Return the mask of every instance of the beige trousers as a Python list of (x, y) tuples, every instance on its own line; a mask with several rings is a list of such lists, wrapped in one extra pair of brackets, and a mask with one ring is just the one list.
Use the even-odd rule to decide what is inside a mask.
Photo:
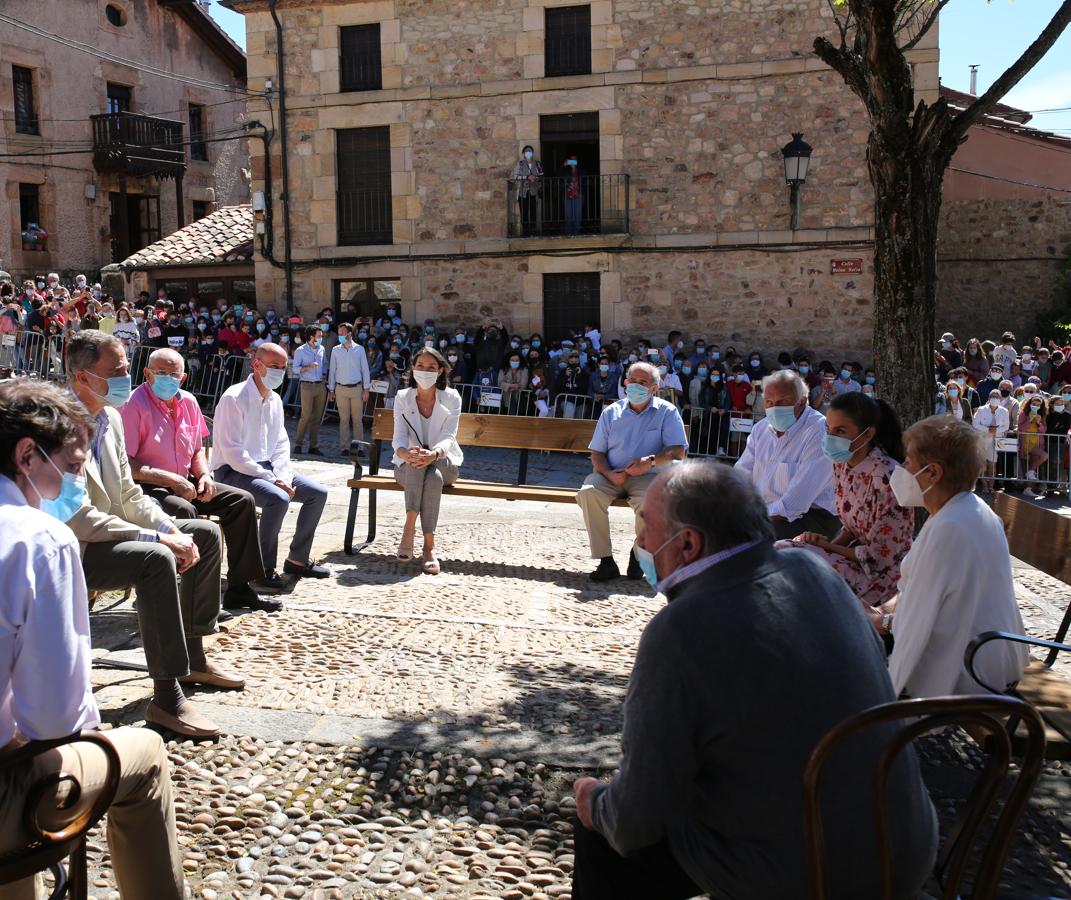
[(638, 477), (629, 477), (622, 486), (614, 485), (599, 473), (593, 473), (587, 477), (576, 496), (576, 500), (582, 511), (589, 539), (591, 558), (600, 559), (612, 555), (608, 510), (613, 500), (625, 497), (635, 514), (635, 528), (637, 535), (640, 529), (640, 516), (646, 491), (658, 473), (652, 472)]
[(336, 385), (335, 392), (335, 400), (339, 417), (340, 451), (345, 452), (349, 450), (351, 437), (351, 420), (353, 437), (363, 441), (365, 437), (363, 419), (363, 385), (348, 387), (341, 385)]
[[(169, 762), (161, 737), (150, 729), (125, 727), (105, 732), (121, 759), (121, 774), (117, 794), (106, 816), (108, 842), (118, 888), (123, 900), (181, 900), (186, 896), (181, 854), (177, 848)], [(102, 751), (90, 744), (74, 744), (44, 754), (28, 766), (0, 772), (0, 853), (6, 853), (25, 845), (30, 839), (22, 823), (22, 810), (29, 786), (43, 775), (62, 770), (75, 776), (82, 788), (83, 798), (75, 809), (67, 812), (66, 822), (86, 808), (103, 786), (106, 764)], [(0, 900), (34, 900), (36, 879), (31, 878), (0, 887)], [(47, 822), (48, 827), (61, 827), (62, 822)]]
[(309, 447), (318, 447), (320, 426), (326, 403), (326, 390), (323, 382), (300, 382), (300, 395), (301, 411), (294, 445), (299, 446), (303, 443), (307, 430), (309, 435)]

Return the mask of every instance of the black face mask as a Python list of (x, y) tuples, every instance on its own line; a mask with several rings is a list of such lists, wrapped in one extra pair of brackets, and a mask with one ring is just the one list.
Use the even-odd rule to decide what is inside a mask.
[(1001, 389), (1000, 392), (1002, 396), (1006, 398), (1006, 397), (1010, 396), (1011, 392), (1010, 390), (1005, 389)]

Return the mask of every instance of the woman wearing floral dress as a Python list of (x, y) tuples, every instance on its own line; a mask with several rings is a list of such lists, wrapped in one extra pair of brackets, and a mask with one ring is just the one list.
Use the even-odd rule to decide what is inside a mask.
[(836, 396), (828, 412), (824, 452), (834, 463), (835, 502), (842, 529), (832, 541), (817, 533), (803, 533), (793, 543), (803, 545), (822, 556), (843, 578), (865, 606), (876, 606), (895, 595), (900, 575), (900, 565), (911, 546), (914, 532), (913, 510), (902, 507), (897, 503), (889, 482), (891, 474), (904, 457), (901, 426), (893, 409), (883, 401), (855, 392)]

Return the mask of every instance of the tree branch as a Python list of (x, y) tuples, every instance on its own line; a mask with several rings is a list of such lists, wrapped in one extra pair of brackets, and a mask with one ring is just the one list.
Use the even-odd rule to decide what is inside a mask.
[(815, 54), (831, 68), (841, 76), (847, 86), (866, 103), (869, 93), (865, 75), (857, 56), (851, 51), (844, 47), (837, 48), (827, 38), (819, 37), (814, 40), (813, 49)]
[(901, 47), (901, 52), (906, 52), (915, 47), (921, 39), (933, 26), (936, 22), (940, 13), (951, 0), (936, 0), (935, 7), (913, 38), (912, 38)]
[(1038, 37), (1023, 53), (979, 98), (954, 118), (944, 140), (949, 143), (944, 149), (951, 155), (974, 123), (997, 104), (1042, 58), (1054, 44), (1071, 21), (1071, 0), (1064, 0), (1052, 19)]

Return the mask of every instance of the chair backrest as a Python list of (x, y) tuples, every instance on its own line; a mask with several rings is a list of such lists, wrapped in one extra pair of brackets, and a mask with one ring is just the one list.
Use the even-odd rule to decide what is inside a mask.
[(98, 746), (104, 753), (107, 763), (107, 770), (98, 795), (92, 803), (58, 831), (49, 831), (39, 819), (43, 804), (65, 783), (70, 785), (66, 800), (55, 809), (59, 812), (75, 808), (81, 798), (82, 787), (74, 775), (60, 771), (47, 774), (30, 784), (25, 798), (22, 816), (24, 826), (32, 841), (23, 849), (0, 856), (0, 884), (8, 884), (34, 875), (66, 857), (108, 810), (118, 789), (121, 770), (121, 761), (113, 745), (103, 733), (91, 731), (83, 732), (51, 740), (33, 741), (0, 756), (0, 767), (9, 768), (22, 765), (49, 751), (65, 745), (88, 743)]
[[(463, 413), (460, 417), (457, 440), (461, 446), (490, 447), (527, 450), (551, 450), (586, 453), (596, 425), (595, 420), (546, 418), (523, 416), (485, 415)], [(373, 440), (389, 440), (393, 438), (394, 410), (382, 408), (374, 411)]]
[(1003, 520), (1011, 554), (1031, 566), (1067, 584), (1071, 584), (1071, 555), (1066, 551), (1071, 544), (1071, 519), (1049, 510), (1011, 496), (1004, 492), (995, 494), (993, 508), (997, 515)]
[(899, 701), (870, 708), (835, 726), (818, 742), (804, 770), (804, 823), (810, 900), (827, 900), (826, 854), (819, 799), (823, 767), (837, 747), (850, 738), (881, 724), (903, 722), (876, 761), (871, 795), (877, 839), (881, 900), (893, 898), (892, 861), (886, 804), (888, 777), (899, 753), (915, 738), (950, 725), (969, 726), (973, 735), (985, 735), (986, 764), (938, 860), (937, 871), (945, 900), (958, 898), (973, 845), (982, 825), (987, 821), (1007, 776), (1012, 756), (1010, 738), (1001, 720), (1013, 715), (1022, 719), (1027, 735), (1019, 771), (993, 826), (970, 895), (973, 900), (994, 900), (1003, 866), (1018, 823), (1044, 761), (1045, 733), (1041, 719), (1033, 707), (1016, 698), (1001, 696), (965, 696)]

